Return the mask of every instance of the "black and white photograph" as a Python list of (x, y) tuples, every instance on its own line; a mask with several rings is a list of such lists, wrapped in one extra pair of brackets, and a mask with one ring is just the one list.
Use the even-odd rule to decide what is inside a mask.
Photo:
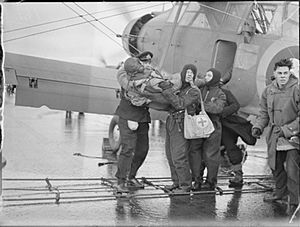
[(300, 124), (299, 59), (299, 1), (164, 1), (35, 2), (23, 1), (0, 1), (1, 26), (0, 124), (0, 226), (275, 226), (300, 226)]

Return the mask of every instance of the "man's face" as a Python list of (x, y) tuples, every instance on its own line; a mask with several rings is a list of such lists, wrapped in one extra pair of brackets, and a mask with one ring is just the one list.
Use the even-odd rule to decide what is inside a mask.
[(140, 61), (144, 67), (152, 65), (151, 64), (151, 60), (148, 60), (144, 61)]
[(288, 81), (290, 76), (290, 71), (288, 67), (287, 66), (283, 66), (281, 67), (277, 67), (277, 68), (274, 72), (274, 76), (277, 83), (279, 87), (281, 87), (285, 85)]
[(210, 71), (206, 72), (206, 73), (204, 78), (206, 83), (207, 83), (212, 80), (213, 76), (213, 73)]
[(192, 70), (191, 69), (187, 69), (185, 79), (186, 83), (187, 81), (188, 83), (193, 81), (194, 74)]

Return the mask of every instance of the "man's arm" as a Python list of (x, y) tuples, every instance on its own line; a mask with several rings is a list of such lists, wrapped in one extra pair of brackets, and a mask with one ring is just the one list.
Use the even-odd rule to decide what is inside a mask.
[(299, 126), (300, 118), (300, 104), (299, 91), (299, 87), (295, 87), (294, 91), (293, 92), (293, 103), (294, 108), (297, 113), (297, 115), (296, 119), (288, 124), (284, 125), (281, 127), (285, 138), (289, 138), (297, 134), (299, 134), (300, 130), (300, 124)]
[(141, 96), (151, 100), (151, 101), (156, 102), (163, 104), (169, 104), (170, 102), (166, 100), (162, 94), (163, 93), (152, 93), (145, 90), (142, 92), (138, 90), (137, 90), (134, 92)]
[(231, 91), (223, 89), (222, 89), (226, 96), (226, 100), (227, 104), (224, 108), (221, 115), (222, 118), (225, 118), (231, 115), (239, 110), (240, 106), (240, 105), (237, 100), (231, 92)]
[(226, 102), (226, 97), (224, 93), (221, 89), (219, 89), (216, 95), (216, 97), (214, 97), (213, 101), (205, 102), (204, 103), (204, 107), (206, 112), (209, 113), (214, 114), (218, 114), (222, 113), (224, 107)]
[(267, 92), (268, 86), (263, 92), (261, 98), (260, 105), (260, 109), (258, 118), (257, 118), (255, 123), (253, 127), (254, 128), (259, 128), (261, 131), (262, 134), (264, 129), (268, 124), (269, 122), (268, 108), (267, 103)]
[(172, 88), (169, 88), (163, 91), (162, 93), (165, 98), (176, 110), (180, 110), (184, 109), (188, 106), (196, 102), (200, 97), (200, 92), (198, 88), (194, 87), (187, 92), (187, 94), (182, 97), (178, 97), (180, 96), (174, 94), (174, 92)]
[(124, 68), (124, 66), (121, 66), (117, 73), (117, 77), (118, 83), (119, 83), (121, 87), (127, 91), (135, 91), (133, 86), (133, 82), (129, 80), (128, 76)]

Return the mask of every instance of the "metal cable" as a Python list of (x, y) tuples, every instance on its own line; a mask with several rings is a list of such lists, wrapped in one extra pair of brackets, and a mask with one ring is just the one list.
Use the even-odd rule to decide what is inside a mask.
[[(104, 34), (107, 37), (114, 42), (119, 46), (122, 48), (123, 48), (121, 44), (120, 44), (115, 40), (104, 32), (99, 28), (86, 19), (87, 18), (81, 17), (82, 19), (86, 21), (97, 30)], [(71, 7), (66, 4), (64, 2), (62, 3), (76, 14), (80, 16), (80, 14)], [(99, 21), (94, 17), (92, 16), (95, 20), (95, 21)]]
[[(90, 16), (94, 19), (99, 23), (109, 30), (115, 34), (113, 35), (117, 35), (117, 33), (115, 32), (103, 23), (102, 22), (98, 20), (86, 10), (75, 2), (73, 2), (75, 5), (81, 9)], [(127, 44), (137, 51), (139, 54), (140, 52), (140, 50), (139, 50), (128, 42), (127, 43)], [(122, 45), (121, 47), (123, 48)]]
[[(82, 15), (67, 18), (59, 19), (60, 20), (55, 20), (38, 24), (33, 25), (20, 28), (17, 28), (9, 30), (4, 30), (3, 33), (8, 33), (16, 31), (24, 30), (26, 29), (38, 27), (42, 26), (59, 22), (75, 19), (89, 15), (87, 14), (80, 14)], [(118, 7), (120, 8), (116, 8), (105, 10), (89, 13), (92, 14), (97, 14), (111, 11), (116, 10), (118, 10), (123, 8), (125, 7)], [(138, 6), (140, 5), (144, 5), (144, 3), (140, 4), (129, 6), (132, 7)], [(132, 12), (130, 11), (129, 12), (125, 12), (121, 14), (126, 14)], [(122, 15), (120, 14), (116, 14), (114, 15), (110, 16), (112, 17), (118, 15)], [(101, 19), (103, 18), (99, 18), (97, 19)]]
[[(3, 43), (5, 43), (21, 39), (33, 36), (42, 34), (59, 30), (65, 29), (71, 27), (73, 27), (79, 25), (85, 24), (96, 20), (88, 20), (88, 21), (77, 23), (72, 24), (56, 28), (43, 31), (29, 34), (29, 35), (22, 36), (10, 39), (4, 40), (3, 39)], [(137, 11), (144, 10), (142, 9), (152, 8), (160, 5), (162, 4), (157, 4), (159, 5), (149, 6), (135, 10), (130, 11), (130, 12), (115, 14), (116, 15), (107, 16), (99, 18), (97, 18), (97, 20), (104, 19), (112, 17), (121, 15), (132, 12)]]

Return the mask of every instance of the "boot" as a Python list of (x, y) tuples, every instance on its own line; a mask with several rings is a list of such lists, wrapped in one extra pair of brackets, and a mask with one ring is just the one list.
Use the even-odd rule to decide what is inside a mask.
[(171, 185), (166, 185), (165, 188), (166, 190), (171, 191), (175, 189), (179, 188), (179, 184), (178, 183), (174, 183)]
[(124, 182), (120, 182), (122, 183), (118, 183), (116, 186), (116, 189), (117, 193), (128, 193), (129, 191), (130, 190), (126, 187)]
[(214, 191), (216, 187), (216, 185), (210, 182), (206, 181), (205, 181), (203, 185), (202, 183), (201, 190), (204, 191)]
[(242, 163), (241, 161), (242, 164), (245, 163), (246, 159), (247, 161), (248, 154), (246, 150), (246, 148), (244, 144), (238, 144), (237, 146), (241, 151), (243, 154)]
[(288, 196), (286, 195), (278, 196), (275, 192), (271, 194), (266, 194), (263, 199), (264, 202), (276, 202), (281, 201), (285, 203), (288, 203)]
[(237, 164), (232, 166), (232, 169), (235, 175), (234, 178), (229, 180), (229, 187), (242, 187), (243, 185), (243, 177), (242, 166), (241, 164)]
[(192, 188), (193, 191), (201, 191), (201, 182), (195, 181)]
[(140, 189), (144, 188), (144, 185), (135, 178), (131, 178), (133, 179), (128, 179), (127, 182), (127, 187), (140, 188)]
[(179, 187), (173, 190), (172, 191), (173, 194), (186, 194), (191, 191), (191, 187), (187, 186), (182, 186), (180, 187)]

